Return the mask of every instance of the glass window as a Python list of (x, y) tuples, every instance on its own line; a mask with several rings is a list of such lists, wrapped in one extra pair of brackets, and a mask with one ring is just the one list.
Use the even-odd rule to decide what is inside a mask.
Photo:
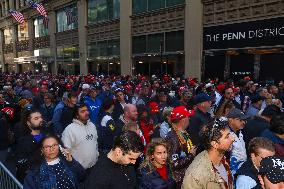
[(88, 0), (88, 24), (93, 24), (98, 22), (105, 21), (118, 18), (120, 17), (120, 0)]
[(160, 33), (158, 34), (154, 34), (148, 35), (147, 46), (147, 52), (151, 53), (155, 53), (160, 52), (161, 40), (163, 44), (164, 37), (164, 33)]
[(12, 32), (13, 34), (12, 29), (13, 28), (8, 28), (4, 29), (4, 40), (5, 44), (8, 44), (13, 43)]
[[(77, 7), (76, 5), (72, 5), (74, 6), (67, 7), (61, 10), (57, 11), (57, 32), (61, 32), (69, 30), (78, 28), (78, 21), (77, 23), (78, 17), (78, 12)], [(70, 11), (71, 14), (69, 15), (68, 12), (66, 11)], [(67, 14), (69, 17), (67, 19)], [(69, 24), (68, 22), (69, 20)]]
[(89, 53), (88, 57), (93, 58), (99, 56), (99, 54), (98, 47), (96, 42), (92, 43), (88, 46), (88, 53)]
[(28, 30), (28, 24), (27, 22), (23, 22), (25, 23), (23, 24), (18, 25), (18, 41), (28, 40), (29, 39)]
[(67, 59), (74, 58), (79, 58), (79, 47), (77, 46), (58, 46), (57, 49), (57, 58)]
[(95, 58), (99, 56), (107, 56), (120, 55), (120, 44), (119, 39), (115, 39), (115, 40), (104, 41), (100, 41), (96, 43), (97, 42), (91, 43), (88, 47), (88, 51), (90, 59), (91, 58)]
[(44, 22), (44, 19), (39, 17), (40, 18), (36, 18), (34, 21), (35, 35), (35, 37), (40, 37), (49, 35), (48, 25), (45, 24), (49, 24)]
[(181, 51), (185, 50), (184, 49), (184, 31), (174, 31), (176, 32), (171, 32), (165, 33), (165, 48), (166, 52)]
[(108, 41), (108, 54), (109, 56), (116, 55), (120, 55), (120, 44), (119, 40), (112, 40)]
[(184, 2), (184, 0), (166, 0), (166, 5), (167, 7), (176, 5), (181, 4), (185, 3)]
[(146, 36), (144, 35), (142, 36), (134, 36), (132, 39), (132, 48), (133, 54), (145, 53), (146, 51)]
[(148, 0), (148, 9), (149, 11), (158, 9), (165, 8), (165, 0)]
[(108, 46), (107, 41), (99, 41), (97, 45), (98, 45), (98, 52), (99, 56), (107, 56), (108, 52), (107, 54), (108, 49), (107, 48)]
[(50, 55), (50, 48), (44, 48), (42, 49), (38, 49), (34, 50), (34, 56), (49, 57)]
[(147, 0), (133, 0), (132, 4), (132, 8), (134, 9), (132, 9), (134, 14), (147, 11)]

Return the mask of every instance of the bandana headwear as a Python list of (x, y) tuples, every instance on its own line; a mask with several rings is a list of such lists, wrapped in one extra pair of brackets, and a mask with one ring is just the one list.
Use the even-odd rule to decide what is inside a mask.
[(194, 115), (195, 114), (194, 110), (187, 110), (186, 107), (182, 106), (177, 106), (179, 107), (176, 107), (172, 110), (171, 115), (171, 121), (177, 120), (181, 119), (185, 117), (190, 117)]

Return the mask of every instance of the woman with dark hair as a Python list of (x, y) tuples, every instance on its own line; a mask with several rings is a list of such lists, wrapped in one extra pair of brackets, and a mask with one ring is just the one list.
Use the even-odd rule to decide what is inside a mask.
[(85, 170), (83, 168), (74, 158), (73, 159), (69, 150), (65, 149), (60, 146), (60, 141), (58, 137), (54, 135), (47, 135), (41, 140), (40, 145), (41, 153), (43, 158), (39, 166), (32, 170), (30, 170), (24, 181), (24, 189), (49, 189), (53, 188), (62, 189), (75, 189), (79, 188), (79, 181), (83, 179)]
[(118, 135), (122, 130), (121, 128), (117, 128), (114, 123), (113, 116), (112, 118), (112, 114), (114, 107), (114, 102), (112, 99), (108, 98), (106, 99), (105, 99), (101, 106), (98, 116), (97, 130), (98, 134), (98, 145), (100, 153), (108, 153), (112, 147), (114, 137)]
[(139, 189), (175, 189), (176, 187), (175, 182), (172, 176), (169, 166), (168, 161), (169, 161), (168, 156), (168, 145), (164, 139), (158, 138), (156, 138), (151, 141), (147, 147), (147, 149), (146, 156), (144, 161), (141, 165), (138, 171), (139, 173), (138, 177), (138, 181)]

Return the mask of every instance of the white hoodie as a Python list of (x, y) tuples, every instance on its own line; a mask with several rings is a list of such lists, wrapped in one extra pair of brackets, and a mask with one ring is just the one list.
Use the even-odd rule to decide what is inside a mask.
[(62, 141), (65, 147), (71, 150), (71, 153), (74, 159), (78, 161), (85, 169), (90, 168), (96, 164), (99, 155), (97, 139), (98, 139), (97, 131), (95, 126), (92, 122), (88, 120), (87, 124), (85, 125), (81, 122), (79, 120), (73, 119), (73, 123), (69, 124), (65, 129), (62, 134)]

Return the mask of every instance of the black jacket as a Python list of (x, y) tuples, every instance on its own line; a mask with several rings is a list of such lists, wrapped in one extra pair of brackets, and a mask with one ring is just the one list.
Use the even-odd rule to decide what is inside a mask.
[[(66, 127), (70, 124), (72, 123), (73, 119), (73, 115), (75, 108), (76, 107), (73, 107), (65, 106), (62, 111), (60, 122), (62, 127), (62, 133)], [(60, 134), (62, 134), (61, 132)]]
[(210, 121), (211, 117), (209, 113), (203, 113), (201, 110), (197, 109), (195, 114), (194, 116), (190, 118), (189, 124), (189, 128), (188, 126), (187, 131), (191, 138), (194, 145), (198, 146), (200, 142), (199, 136), (199, 132), (202, 126)]
[(258, 178), (258, 172), (254, 166), (251, 160), (247, 160), (247, 161), (243, 163), (243, 164), (237, 172), (235, 176), (235, 180), (237, 180), (237, 177), (241, 175), (247, 176), (251, 178), (256, 181), (257, 185), (252, 189), (260, 189), (262, 188)]
[(134, 166), (130, 165), (127, 166), (118, 164), (109, 159), (106, 155), (102, 155), (99, 159), (92, 170), (85, 183), (85, 189), (136, 189), (137, 187), (136, 175), (135, 171)]
[(244, 140), (246, 144), (246, 149), (248, 149), (248, 145), (251, 140), (252, 139), (256, 137), (260, 137), (262, 132), (266, 129), (268, 129), (270, 125), (270, 123), (266, 120), (261, 117), (257, 116), (254, 116), (252, 119), (248, 120), (248, 121), (245, 126), (243, 130), (242, 131), (244, 138)]
[(159, 174), (157, 171), (154, 171), (150, 173), (148, 168), (145, 168), (139, 169), (138, 174), (138, 183), (139, 189), (176, 189), (176, 185), (174, 180), (171, 174), (170, 169), (168, 166), (167, 169), (168, 180), (164, 180)]
[(16, 150), (15, 152), (16, 156), (17, 178), (22, 183), (27, 173), (27, 170), (31, 168), (34, 165), (40, 162), (41, 156), (40, 146), (39, 142), (37, 142), (31, 134), (30, 135), (24, 136), (17, 140), (16, 146)]
[(4, 150), (8, 148), (9, 146), (8, 130), (9, 128), (7, 127), (9, 127), (8, 123), (5, 118), (3, 114), (1, 112), (0, 115), (0, 150)]
[(121, 115), (125, 114), (124, 113), (124, 111), (122, 105), (121, 106), (120, 102), (115, 102), (113, 111), (112, 116), (114, 121), (115, 119), (115, 121), (119, 119)]

